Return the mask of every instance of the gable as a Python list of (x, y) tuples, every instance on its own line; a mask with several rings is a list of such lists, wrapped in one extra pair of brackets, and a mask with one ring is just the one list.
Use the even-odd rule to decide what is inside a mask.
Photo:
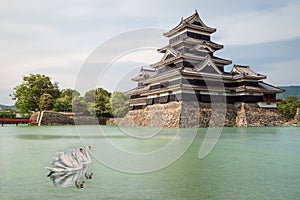
[(207, 28), (207, 27), (201, 19), (197, 11), (195, 11), (195, 14), (191, 16), (192, 17), (186, 19), (186, 20), (190, 25), (194, 25), (195, 26)]
[(203, 27), (203, 26), (199, 21), (196, 21), (192, 22), (193, 25)]
[(206, 66), (199, 71), (200, 72), (214, 74), (219, 74), (219, 73), (213, 66), (209, 65)]
[(217, 74), (221, 75), (222, 73), (218, 68), (212, 61), (209, 56), (199, 68), (198, 66), (197, 72), (208, 73), (213, 74)]
[(173, 52), (168, 49), (165, 53), (161, 60), (162, 62), (169, 59), (176, 57), (176, 56)]
[(165, 59), (165, 60), (175, 57), (174, 55), (170, 54), (168, 54)]
[(141, 68), (137, 76), (138, 77), (143, 77), (144, 75), (143, 68)]

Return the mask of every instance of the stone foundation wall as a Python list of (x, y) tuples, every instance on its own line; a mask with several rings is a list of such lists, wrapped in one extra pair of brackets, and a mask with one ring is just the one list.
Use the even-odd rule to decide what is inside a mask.
[(240, 109), (237, 110), (236, 120), (236, 124), (235, 125), (239, 127), (246, 127), (248, 126), (248, 122), (245, 108), (245, 103), (241, 103)]
[(242, 127), (253, 126), (280, 126), (288, 121), (277, 109), (265, 109), (261, 108), (256, 104), (243, 103), (229, 104), (215, 104), (192, 102), (172, 102), (165, 104), (156, 104), (148, 106), (145, 109), (129, 111), (127, 115), (123, 118), (115, 119), (111, 119), (107, 121), (107, 125), (136, 126), (165, 127), (172, 128), (176, 127), (185, 128), (200, 128), (224, 126), (229, 127), (238, 126)]
[(180, 116), (181, 108), (181, 103), (179, 102), (170, 102), (172, 103), (162, 104), (157, 104), (148, 106), (144, 109), (140, 110), (135, 110), (129, 111), (127, 115), (123, 118), (119, 118), (111, 119), (107, 121), (107, 125), (133, 126), (138, 126), (161, 127), (167, 127), (165, 128), (179, 127)]
[(182, 102), (181, 113), (180, 126), (178, 127), (187, 128), (210, 127), (218, 127), (223, 126), (230, 127), (235, 126), (235, 122), (237, 114), (236, 110), (240, 107), (240, 104), (230, 104), (218, 103), (220, 104), (214, 103), (216, 104), (203, 103), (199, 104), (198, 102)]
[(30, 120), (35, 121), (32, 123), (30, 123), (30, 125), (35, 126), (41, 126), (60, 125), (100, 125), (98, 124), (104, 125), (106, 124), (107, 118), (99, 118), (88, 116), (77, 116), (73, 113), (63, 113), (51, 111), (43, 111), (41, 112), (37, 112), (33, 113), (30, 117)]
[(72, 125), (74, 124), (74, 120), (63, 114), (61, 114), (57, 112), (47, 111), (43, 111), (40, 116), (39, 126), (40, 125)]
[(245, 113), (247, 120), (247, 126), (253, 126), (257, 127), (266, 126), (280, 126), (289, 121), (288, 120), (288, 119), (283, 116), (279, 110), (275, 109), (265, 109), (261, 108), (256, 104), (245, 104)]
[(59, 125), (72, 125), (74, 124), (74, 120), (71, 118), (63, 114), (57, 112), (49, 111), (43, 111), (41, 112), (36, 112), (31, 115), (30, 119), (36, 121), (36, 122), (29, 124), (32, 125), (42, 126)]

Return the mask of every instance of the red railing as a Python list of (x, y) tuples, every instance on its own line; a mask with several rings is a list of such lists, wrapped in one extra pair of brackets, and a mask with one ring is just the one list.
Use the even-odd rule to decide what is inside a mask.
[(0, 123), (37, 123), (37, 122), (36, 120), (24, 119), (14, 119), (4, 118), (0, 118)]

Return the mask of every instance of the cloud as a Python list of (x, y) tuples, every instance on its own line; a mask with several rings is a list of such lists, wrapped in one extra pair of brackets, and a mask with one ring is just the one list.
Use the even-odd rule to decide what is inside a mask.
[(233, 63), (253, 66), (258, 67), (262, 65), (268, 65), (269, 63), (273, 63), (291, 60), (298, 58), (299, 53), (300, 37), (295, 39), (282, 41), (278, 41), (265, 43), (246, 45), (225, 45), (225, 49), (216, 53), (217, 56), (228, 58), (233, 60)]
[[(266, 70), (268, 74), (268, 82), (269, 82), (278, 86), (284, 86), (295, 85), (295, 80), (298, 80), (299, 80), (299, 69), (300, 59), (296, 59), (298, 60), (292, 60), (280, 62), (272, 63), (268, 65), (268, 69), (270, 70)], [(297, 83), (297, 85), (299, 85), (299, 81)]]
[(293, 39), (293, 38), (300, 37), (300, 28), (299, 24), (298, 19), (300, 19), (300, 1), (289, 1), (284, 5), (267, 11), (265, 10), (259, 10), (241, 13), (234, 14), (234, 13), (227, 16), (224, 16), (215, 22), (218, 26), (218, 32), (219, 38), (218, 40), (227, 45), (234, 44), (251, 44)]
[[(274, 1), (264, 0), (254, 0), (241, 3), (237, 0), (213, 0), (209, 1), (203, 0), (189, 0), (183, 1), (163, 0), (154, 0), (150, 1), (132, 0), (119, 1), (115, 0), (85, 0), (47, 1), (27, 0), (21, 1), (12, 0), (1, 2), (0, 13), (0, 67), (1, 71), (0, 78), (0, 90), (5, 91), (11, 89), (22, 81), (22, 76), (32, 73), (43, 73), (49, 75), (63, 87), (71, 87), (75, 81), (83, 63), (94, 50), (111, 38), (121, 33), (129, 30), (150, 27), (159, 27), (170, 29), (179, 23), (181, 17), (187, 17), (197, 9), (206, 24), (217, 28), (218, 32), (212, 38), (225, 45), (224, 55), (229, 55), (228, 58), (252, 64), (253, 58), (260, 55), (254, 53), (252, 57), (248, 57), (243, 55), (238, 48), (233, 48), (232, 52), (225, 53), (234, 44), (239, 44), (241, 48), (246, 45), (263, 43), (281, 40), (288, 41), (296, 37), (300, 37), (298, 21), (299, 17), (299, 0), (278, 0)], [(150, 55), (138, 55), (124, 56), (120, 66), (129, 66), (129, 63), (141, 63), (151, 57), (162, 56), (157, 54)], [(296, 54), (289, 52), (280, 52), (280, 56), (275, 54), (257, 60), (255, 64), (260, 66), (278, 57), (287, 59), (283, 61), (295, 60)], [(2, 98), (0, 102), (11, 102)], [(120, 42), (118, 46), (123, 46), (125, 42)], [(146, 35), (142, 35), (145, 39), (150, 38)], [(106, 51), (108, 55), (115, 52)], [(293, 48), (292, 52), (300, 52)], [(162, 46), (168, 44), (166, 40)], [(8, 96), (4, 94), (0, 97)]]

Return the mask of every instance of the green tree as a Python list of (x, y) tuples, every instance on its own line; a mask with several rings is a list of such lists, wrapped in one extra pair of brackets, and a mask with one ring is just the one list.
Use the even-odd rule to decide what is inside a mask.
[(54, 105), (54, 101), (53, 97), (49, 94), (46, 93), (42, 95), (40, 99), (39, 106), (40, 110), (52, 110)]
[(72, 89), (65, 89), (61, 91), (61, 94), (59, 98), (57, 99), (56, 100), (54, 104), (54, 110), (57, 111), (71, 112), (72, 110), (72, 105), (74, 96), (75, 97), (79, 97), (80, 95), (81, 94), (77, 91)]
[(90, 113), (91, 114), (101, 118), (102, 117), (110, 117), (112, 116), (111, 111), (110, 102), (110, 98), (111, 94), (109, 92), (102, 88), (96, 88), (98, 89), (87, 91), (85, 94), (84, 98), (87, 104), (87, 108)]
[(6, 109), (4, 110), (0, 110), (0, 118), (8, 118), (12, 119), (16, 118), (16, 114), (15, 111)]
[(284, 100), (277, 105), (278, 109), (283, 113), (283, 115), (289, 118), (294, 118), (295, 115), (297, 111), (297, 107), (298, 109), (300, 106), (300, 100), (296, 99), (298, 98), (294, 96), (290, 96), (292, 97), (289, 97)]
[(84, 100), (86, 104), (87, 112), (88, 110), (89, 115), (94, 115), (92, 116), (96, 115), (96, 90), (90, 90), (86, 92), (84, 96)]
[(68, 96), (66, 97), (71, 97), (71, 98), (76, 96), (76, 97), (80, 96), (80, 93), (76, 90), (68, 88), (69, 89), (63, 89), (61, 92), (61, 96), (60, 94), (61, 97)]
[(96, 98), (96, 90), (90, 90), (86, 92), (84, 96), (84, 100), (88, 103), (90, 103), (95, 102)]
[(112, 116), (110, 102), (111, 93), (102, 88), (98, 88), (94, 91), (96, 92), (95, 106), (96, 116), (99, 117), (110, 117)]
[(86, 104), (87, 110), (89, 114), (90, 115), (95, 116), (96, 114), (96, 103), (94, 102), (89, 102), (87, 103)]
[(129, 96), (121, 92), (116, 91), (111, 95), (110, 102), (112, 113), (114, 117), (124, 117), (127, 113), (129, 109), (129, 106), (127, 102), (125, 102), (129, 100)]
[(73, 112), (74, 112), (80, 115), (86, 115), (88, 114), (87, 105), (87, 104), (83, 97), (75, 96), (74, 97), (72, 101), (73, 103), (72, 102), (73, 108)]
[(47, 94), (51, 95), (54, 99), (58, 98), (60, 95), (59, 86), (58, 88), (58, 83), (53, 83), (51, 82), (51, 78), (47, 76), (38, 74), (30, 74), (29, 76), (25, 76), (24, 75), (22, 84), (14, 88), (14, 91), (12, 96), (15, 101), (15, 106), (19, 109), (21, 113), (28, 113), (35, 110), (39, 108), (40, 99), (43, 94)]

